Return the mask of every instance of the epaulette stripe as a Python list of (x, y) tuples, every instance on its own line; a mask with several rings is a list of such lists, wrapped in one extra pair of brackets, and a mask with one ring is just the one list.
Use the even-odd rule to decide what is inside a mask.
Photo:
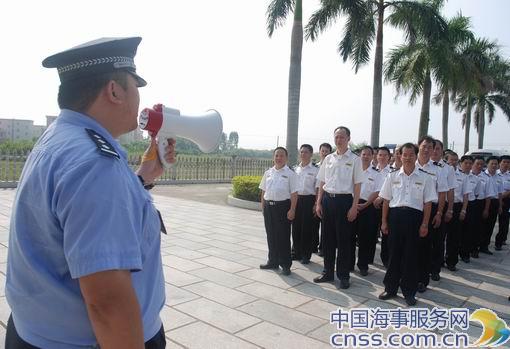
[(96, 145), (100, 153), (101, 154), (106, 156), (113, 157), (120, 159), (120, 155), (116, 152), (114, 147), (100, 135), (100, 134), (93, 130), (88, 128), (84, 130), (86, 130), (89, 136), (93, 141)]

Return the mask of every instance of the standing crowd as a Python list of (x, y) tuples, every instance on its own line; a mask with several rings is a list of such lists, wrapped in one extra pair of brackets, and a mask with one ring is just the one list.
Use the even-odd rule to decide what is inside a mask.
[(324, 258), (324, 271), (312, 281), (316, 283), (332, 282), (336, 273), (341, 289), (350, 288), (350, 274), (357, 267), (361, 276), (369, 275), (369, 265), (374, 263), (377, 242), (381, 244), (380, 257), (386, 271), (383, 282), (385, 289), (378, 297), (383, 300), (396, 297), (399, 287), (408, 306), (416, 305), (416, 292), (425, 293), (430, 281), (439, 281), (442, 267), (455, 273), (459, 260), (469, 264), (471, 258), (479, 258), (480, 254), (493, 255), (489, 248), (496, 221), (499, 220), (499, 231), (495, 238), (494, 250), (500, 251), (507, 240), (510, 210), (510, 156), (473, 157), (468, 155), (461, 156), (450, 150), (444, 150), (442, 142), (429, 136), (422, 137), (417, 144), (407, 143), (398, 146), (392, 154), (387, 147), (376, 148), (365, 146), (355, 153), (349, 149), (350, 129), (342, 126), (334, 130), (335, 152), (329, 143), (320, 144), (320, 163), (312, 163), (313, 147), (307, 143), (300, 146), (300, 163), (292, 169), (287, 166), (287, 150), (281, 146), (274, 150), (274, 166), (264, 173), (259, 187), (269, 250), (268, 261), (259, 268), (278, 270), (281, 266), (283, 275), (289, 275), (293, 259), (308, 265), (313, 252)]

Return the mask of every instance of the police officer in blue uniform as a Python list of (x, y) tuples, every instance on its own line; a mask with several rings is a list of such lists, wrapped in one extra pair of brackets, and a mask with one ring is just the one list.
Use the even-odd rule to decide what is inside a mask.
[[(126, 153), (115, 139), (136, 128), (139, 103), (138, 87), (146, 86), (146, 82), (136, 74), (134, 59), (141, 37), (98, 39), (46, 58), (43, 67), (57, 68), (61, 83), (57, 99), (62, 112), (38, 140), (23, 169), (12, 211), (7, 272), (6, 295), (12, 312), (7, 329), (5, 348), (143, 348), (165, 348), (164, 332), (159, 313), (165, 302), (164, 281), (160, 250), (160, 234), (162, 223), (146, 189), (163, 172), (154, 141), (149, 150), (150, 154), (135, 174), (128, 165)], [(174, 141), (170, 143), (165, 158), (171, 162), (175, 162)]]

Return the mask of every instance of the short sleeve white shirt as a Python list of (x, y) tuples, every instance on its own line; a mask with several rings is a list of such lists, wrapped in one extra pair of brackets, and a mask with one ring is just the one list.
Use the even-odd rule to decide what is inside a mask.
[(333, 194), (353, 194), (355, 184), (363, 183), (364, 176), (362, 168), (361, 159), (350, 150), (348, 150), (343, 154), (337, 154), (336, 152), (328, 155), (324, 160), (319, 170), (317, 178), (320, 182), (325, 182), (323, 189), (327, 192)]
[(299, 179), (295, 172), (291, 170), (287, 165), (278, 170), (273, 166), (264, 173), (259, 188), (264, 191), (264, 200), (278, 201), (282, 201), (290, 199), (292, 193), (298, 192), (299, 188)]
[(317, 181), (317, 176), (319, 169), (316, 165), (310, 163), (303, 167), (301, 163), (294, 168), (296, 174), (299, 179), (299, 186), (298, 195), (316, 195)]

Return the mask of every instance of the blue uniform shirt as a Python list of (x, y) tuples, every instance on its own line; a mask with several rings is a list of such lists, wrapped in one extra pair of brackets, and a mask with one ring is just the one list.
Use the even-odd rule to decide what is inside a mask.
[[(11, 218), (6, 289), (6, 294), (19, 335), (27, 342), (42, 348), (81, 348), (94, 347), (97, 343), (80, 290), (78, 278), (97, 272), (109, 270), (132, 270), (132, 282), (141, 308), (145, 342), (153, 337), (161, 327), (159, 313), (165, 302), (164, 282), (160, 250), (160, 222), (151, 198), (127, 163), (126, 153), (104, 128), (88, 116), (64, 109), (60, 115), (41, 137), (27, 160), (19, 184)], [(101, 152), (85, 129), (94, 130), (113, 146), (110, 156)]]

